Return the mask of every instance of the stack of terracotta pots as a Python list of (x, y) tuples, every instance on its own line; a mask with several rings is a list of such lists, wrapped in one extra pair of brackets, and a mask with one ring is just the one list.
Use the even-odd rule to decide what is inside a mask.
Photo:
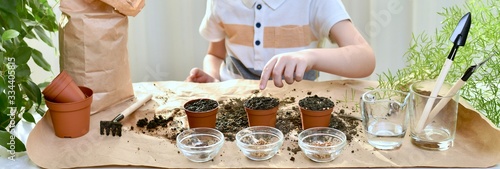
[(90, 110), (92, 101), (93, 91), (86, 87), (76, 85), (71, 77), (63, 70), (42, 92), (44, 96), (45, 102), (48, 108), (54, 129), (55, 135), (62, 138), (76, 138), (84, 135), (89, 132), (90, 116)]

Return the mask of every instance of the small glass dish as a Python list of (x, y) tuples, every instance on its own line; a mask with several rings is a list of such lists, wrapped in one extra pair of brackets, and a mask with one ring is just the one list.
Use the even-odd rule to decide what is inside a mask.
[(185, 157), (194, 162), (205, 162), (213, 159), (218, 153), (224, 143), (224, 136), (221, 132), (217, 130), (212, 128), (207, 128), (202, 127), (198, 128), (194, 128), (186, 130), (180, 133), (176, 138), (176, 144), (177, 146)]
[(260, 161), (269, 159), (273, 157), (278, 151), (282, 145), (284, 138), (283, 133), (279, 130), (273, 127), (265, 126), (251, 126), (253, 127), (248, 127), (238, 132), (236, 136), (237, 145), (246, 157), (252, 160), (256, 161)]
[(328, 162), (333, 160), (340, 155), (343, 149), (346, 145), (346, 135), (341, 131), (333, 128), (325, 127), (314, 127), (305, 130), (301, 132), (298, 136), (298, 141), (299, 146), (306, 156), (313, 161), (318, 162)]

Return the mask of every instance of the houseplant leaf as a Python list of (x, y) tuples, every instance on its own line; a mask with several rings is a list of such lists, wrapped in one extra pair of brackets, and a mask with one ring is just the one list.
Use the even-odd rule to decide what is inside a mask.
[(17, 80), (21, 80), (22, 81), (27, 80), (31, 73), (29, 66), (26, 64), (21, 64), (23, 65), (18, 65), (18, 67), (16, 69), (16, 73), (15, 75)]
[(23, 19), (26, 18), (27, 18), (27, 16), (29, 13), (26, 8), (26, 5), (23, 4), (26, 4), (25, 0), (21, 0), (23, 1), (20, 1), (22, 5), (16, 5), (16, 13), (18, 17)]
[(27, 121), (32, 123), (36, 123), (34, 118), (32, 114), (28, 112), (24, 112), (23, 115), (23, 119), (25, 119)]
[[(38, 37), (36, 36), (34, 31), (27, 31), (25, 37), (26, 38), (31, 39), (35, 39)], [(26, 29), (31, 30), (32, 30), (32, 27), (29, 27)]]
[(8, 89), (8, 86), (6, 82), (5, 81), (4, 77), (0, 77), (0, 112), (6, 111), (5, 110), (8, 106), (8, 98), (6, 94), (7, 93), (3, 93), (5, 92), (3, 91)]
[(15, 100), (14, 100), (17, 112), (15, 113), (20, 113), (22, 108), (25, 107), (26, 100), (25, 100), (23, 95), (25, 94), (23, 93), (22, 93), (20, 88), (17, 82), (14, 88), (15, 96)]
[(8, 114), (9, 110), (5, 109), (7, 110), (2, 110), (4, 111), (0, 112), (0, 131), (6, 131), (6, 128), (8, 124), (9, 124), (11, 119), (9, 118)]
[(16, 5), (17, 7), (17, 0), (4, 0), (0, 1), (0, 11), (7, 13), (11, 15), (16, 15), (17, 17)]
[(24, 101), (24, 106), (26, 107), (23, 107), (23, 111), (19, 113), (25, 113), (25, 111), (31, 111), (31, 108), (34, 106), (38, 106), (34, 104), (33, 100), (28, 100), (30, 99)]
[[(17, 115), (11, 116), (11, 111), (15, 111), (15, 109), (10, 109), (10, 108), (5, 110), (1, 113), (0, 114), (0, 131), (7, 131), (7, 128), (10, 124), (12, 121), (11, 117), (12, 118), (14, 119), (14, 124), (13, 122), (12, 126), (16, 126), (20, 119)], [(10, 128), (9, 129), (10, 131)]]
[[(34, 110), (41, 115), (45, 114), (43, 103), (43, 99), (40, 92), (40, 88), (31, 81), (31, 65), (27, 64), (30, 58), (40, 67), (46, 71), (50, 71), (51, 67), (43, 57), (41, 52), (33, 48), (31, 43), (25, 42), (29, 39), (45, 43), (50, 47), (55, 48), (50, 38), (49, 34), (57, 31), (58, 27), (53, 9), (55, 6), (50, 5), (47, 0), (0, 0), (0, 58), (3, 62), (0, 66), (0, 82), (0, 120), (0, 130), (9, 131), (8, 127), (9, 123), (16, 124), (23, 119), (34, 123), (33, 112), (23, 114), (23, 111)], [(22, 142), (16, 141), (21, 145), (16, 145), (17, 151), (26, 151)], [(4, 137), (4, 140), (0, 140), (1, 143), (5, 143), (5, 139), (10, 141), (10, 138)]]
[(26, 149), (24, 145), (18, 138), (14, 136), (10, 133), (6, 131), (0, 131), (0, 145), (1, 145), (9, 150), (12, 148), (17, 152), (26, 151)]
[(18, 36), (19, 36), (20, 33), (18, 31), (11, 29), (10, 29), (6, 31), (2, 34), (2, 40), (4, 41), (9, 40)]
[[(21, 19), (17, 14), (17, 13), (12, 14), (7, 12), (0, 12), (0, 16), (2, 23), (2, 28), (20, 30), (22, 30), (22, 24)], [(1, 5), (0, 6), (0, 10), (3, 11), (7, 11), (5, 10), (5, 6)], [(2, 0), (0, 2), (11, 1), (16, 1), (14, 0)], [(12, 10), (6, 10), (10, 12)], [(11, 3), (13, 2), (9, 2), (7, 3)], [(15, 9), (15, 6), (14, 8), (11, 9)]]
[(14, 53), (15, 61), (16, 65), (19, 65), (26, 64), (30, 58), (32, 53), (32, 49), (30, 47), (24, 46), (20, 46), (22, 47), (17, 48), (15, 52)]
[(7, 108), (8, 106), (8, 97), (4, 94), (6, 93), (0, 92), (0, 112), (4, 112)]
[(37, 105), (40, 105), (42, 99), (41, 98), (41, 93), (40, 89), (35, 83), (30, 80), (28, 80), (26, 81), (21, 83), (22, 87), (29, 99), (33, 100)]
[(51, 67), (49, 63), (44, 59), (41, 52), (35, 49), (33, 49), (32, 52), (32, 57), (35, 63), (46, 71), (50, 71), (51, 69)]
[(35, 26), (34, 29), (36, 33), (42, 41), (46, 43), (48, 46), (53, 47), (54, 47), (52, 41), (52, 39), (48, 36), (46, 34), (44, 29), (40, 26)]
[(40, 8), (40, 2), (38, 1), (43, 1), (47, 2), (44, 0), (30, 0), (30, 2), (28, 4), (32, 11), (32, 13), (39, 13), (41, 12), (39, 8)]
[[(0, 93), (3, 93), (4, 89), (7, 89), (8, 86), (6, 82), (5, 81), (4, 77), (2, 76), (0, 76)], [(4, 101), (5, 100), (0, 100), (0, 101)]]
[(54, 32), (57, 31), (58, 27), (57, 23), (55, 22), (56, 18), (56, 16), (52, 9), (53, 8), (49, 5), (47, 0), (31, 0), (35, 2), (30, 4), (32, 8), (37, 8), (38, 12), (39, 10), (41, 12), (36, 13), (35, 18), (38, 23), (40, 23), (43, 28), (44, 29), (50, 32)]
[(38, 83), (38, 87), (41, 89), (46, 87), (51, 83), (49, 82), (43, 82), (39, 84)]
[(39, 115), (43, 117), (46, 112), (47, 111), (43, 109), (39, 106), (36, 110), (36, 111)]

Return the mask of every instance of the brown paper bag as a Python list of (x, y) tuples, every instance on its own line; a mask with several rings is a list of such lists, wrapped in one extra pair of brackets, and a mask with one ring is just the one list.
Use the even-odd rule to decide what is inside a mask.
[(136, 16), (144, 6), (145, 5), (145, 1), (143, 0), (101, 0), (101, 1), (106, 3), (113, 7), (118, 11), (123, 14), (130, 16)]
[(115, 8), (99, 0), (62, 0), (60, 3), (60, 8), (63, 13), (61, 17), (61, 21), (59, 30), (60, 54), (60, 68), (68, 73), (78, 85), (87, 87), (92, 89), (94, 93), (91, 114), (93, 114), (128, 99), (134, 95), (130, 74), (128, 59), (127, 39), (128, 35), (128, 17), (116, 11)]

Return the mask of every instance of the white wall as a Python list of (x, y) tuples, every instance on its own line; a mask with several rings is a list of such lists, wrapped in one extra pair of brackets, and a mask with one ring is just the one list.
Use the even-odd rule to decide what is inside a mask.
[[(131, 70), (132, 82), (151, 81), (184, 80), (192, 67), (201, 67), (208, 44), (198, 33), (198, 27), (205, 10), (205, 1), (193, 0), (154, 0), (146, 2), (145, 8), (135, 17), (129, 17), (129, 55)], [(405, 66), (403, 56), (409, 46), (412, 31), (418, 33), (423, 31), (432, 32), (440, 26), (441, 17), (437, 14), (442, 8), (457, 4), (463, 4), (464, 0), (443, 0), (439, 1), (431, 0), (343, 0), (346, 7), (355, 25), (372, 46), (375, 51), (377, 62), (375, 73), (367, 79), (377, 80), (377, 75), (387, 70), (395, 71)], [(58, 52), (39, 42), (39, 48), (52, 66), (53, 73), (32, 66), (34, 82), (41, 82), (49, 80), (59, 73)], [(340, 78), (335, 76), (322, 73), (319, 80), (327, 80)], [(57, 46), (57, 34), (54, 34), (54, 42)], [(55, 13), (60, 16), (60, 11), (56, 6)], [(326, 44), (325, 47), (333, 47), (333, 44)]]
[(192, 0), (181, 0), (171, 1), (156, 0), (154, 1), (146, 1), (146, 7), (135, 17), (130, 17), (129, 28), (129, 50), (132, 80), (135, 82), (146, 81), (177, 80), (184, 80), (192, 67), (201, 67), (203, 59), (207, 49), (208, 43), (199, 35), (198, 30), (199, 24), (205, 12), (205, 7), (206, 1)]

